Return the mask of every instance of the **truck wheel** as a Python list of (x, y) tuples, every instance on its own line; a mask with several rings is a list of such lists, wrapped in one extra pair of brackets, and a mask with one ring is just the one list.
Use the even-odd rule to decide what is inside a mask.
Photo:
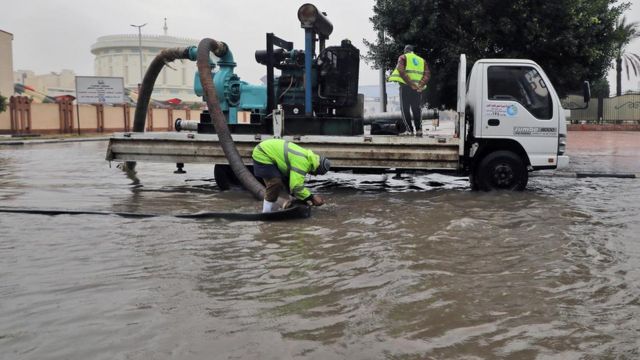
[[(229, 165), (223, 164), (215, 164), (214, 167), (214, 178), (219, 188), (224, 191), (229, 189), (233, 186), (242, 186), (242, 185)], [(250, 173), (253, 174), (253, 166), (247, 166)], [(257, 179), (263, 186), (264, 184), (263, 179)]]
[(528, 181), (528, 171), (521, 157), (510, 151), (495, 151), (483, 158), (476, 169), (477, 179), (475, 179), (479, 189), (484, 191), (497, 190), (508, 190), (521, 191), (525, 189)]
[(234, 185), (238, 185), (239, 182), (229, 165), (221, 164), (215, 164), (214, 167), (214, 178), (218, 187), (222, 190), (228, 190)]

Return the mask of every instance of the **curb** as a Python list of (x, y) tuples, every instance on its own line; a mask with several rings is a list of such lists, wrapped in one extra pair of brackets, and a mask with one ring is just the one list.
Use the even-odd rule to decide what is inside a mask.
[(554, 173), (548, 173), (530, 174), (531, 177), (553, 177), (576, 178), (610, 178), (631, 179), (635, 179), (640, 178), (640, 174), (630, 173), (610, 173), (588, 172), (578, 172), (574, 173), (564, 172), (556, 172)]

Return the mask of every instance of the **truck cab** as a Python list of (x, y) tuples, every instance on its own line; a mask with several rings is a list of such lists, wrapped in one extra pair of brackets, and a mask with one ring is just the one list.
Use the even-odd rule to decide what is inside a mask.
[(474, 64), (468, 77), (466, 77), (466, 56), (461, 54), (458, 78), (458, 112), (464, 126), (459, 132), (465, 137), (461, 163), (469, 175), (472, 188), (481, 190), (502, 189), (522, 190), (526, 187), (529, 171), (556, 168), (566, 166), (569, 160), (565, 155), (566, 135), (567, 131), (565, 113), (558, 96), (547, 76), (539, 65), (530, 60), (512, 59), (481, 59)]

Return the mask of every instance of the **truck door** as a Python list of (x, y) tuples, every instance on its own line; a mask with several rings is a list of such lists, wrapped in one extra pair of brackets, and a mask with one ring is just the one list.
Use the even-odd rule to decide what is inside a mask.
[(528, 154), (533, 167), (550, 167), (556, 165), (556, 158), (558, 138), (558, 115), (554, 108), (559, 105), (554, 103), (554, 97), (542, 74), (533, 66), (520, 64), (485, 64), (486, 74), (486, 79), (483, 97), (481, 134), (483, 138), (510, 138), (519, 142)]

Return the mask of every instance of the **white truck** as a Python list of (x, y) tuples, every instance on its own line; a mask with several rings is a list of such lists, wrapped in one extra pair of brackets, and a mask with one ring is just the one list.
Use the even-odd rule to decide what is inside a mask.
[[(529, 171), (547, 169), (554, 169), (568, 165), (569, 159), (565, 154), (567, 137), (566, 116), (558, 96), (549, 79), (539, 65), (530, 60), (508, 59), (483, 59), (475, 63), (468, 78), (465, 79), (466, 58), (461, 54), (458, 78), (458, 99), (457, 110), (461, 119), (459, 132), (464, 135), (464, 145), (461, 144), (461, 165), (469, 175), (472, 188), (486, 190), (503, 188), (507, 189), (522, 190), (527, 185)], [(590, 96), (589, 83), (584, 83), (584, 102), (588, 103)]]
[[(541, 67), (533, 61), (513, 59), (485, 59), (476, 61), (468, 77), (466, 73), (466, 58), (464, 54), (459, 57), (457, 116), (455, 130), (448, 134), (439, 133), (422, 137), (405, 137), (389, 135), (330, 136), (265, 134), (234, 134), (233, 139), (246, 166), (252, 165), (251, 151), (259, 141), (272, 137), (282, 137), (327, 156), (332, 162), (332, 170), (340, 171), (377, 172), (385, 171), (408, 172), (413, 171), (454, 172), (460, 175), (469, 175), (472, 189), (487, 190), (523, 190), (527, 184), (529, 171), (558, 168), (568, 164), (569, 159), (565, 154), (567, 128), (565, 111), (556, 92)], [(109, 143), (106, 159), (110, 161), (164, 162), (177, 163), (180, 169), (186, 163), (215, 163), (215, 179), (222, 188), (228, 186), (232, 174), (219, 144), (217, 135), (188, 132), (144, 132), (115, 133)], [(274, 129), (280, 128), (285, 118), (276, 110), (273, 117)], [(583, 90), (586, 104), (590, 95), (587, 82)]]

